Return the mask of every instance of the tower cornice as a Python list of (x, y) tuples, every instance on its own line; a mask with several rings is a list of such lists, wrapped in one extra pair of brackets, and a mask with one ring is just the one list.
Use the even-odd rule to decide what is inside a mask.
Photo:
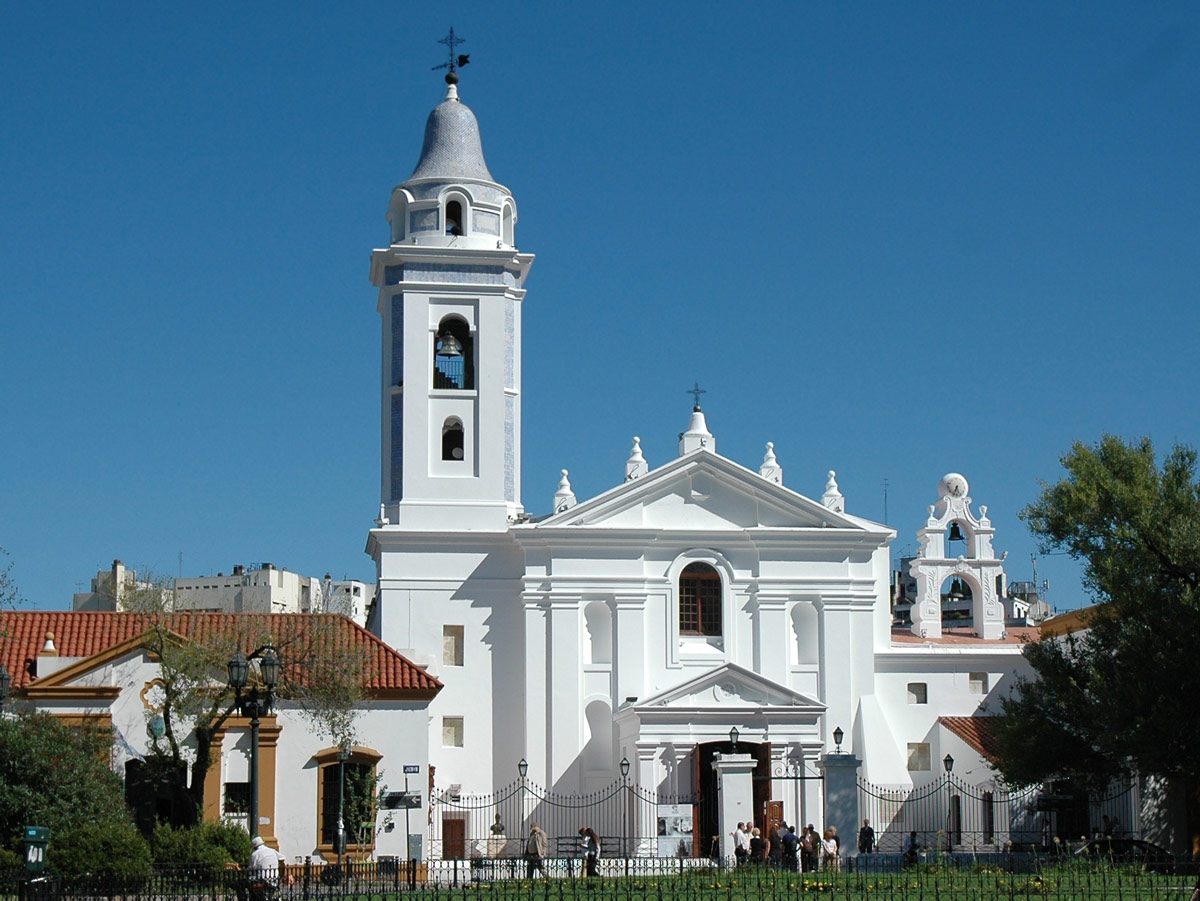
[(395, 244), (385, 248), (377, 248), (372, 251), (370, 271), (370, 281), (377, 287), (384, 287), (386, 267), (416, 263), (459, 266), (468, 265), (487, 265), (499, 267), (516, 275), (519, 282), (524, 280), (534, 260), (534, 254), (515, 252), (510, 248), (502, 249), (447, 247), (423, 245)]

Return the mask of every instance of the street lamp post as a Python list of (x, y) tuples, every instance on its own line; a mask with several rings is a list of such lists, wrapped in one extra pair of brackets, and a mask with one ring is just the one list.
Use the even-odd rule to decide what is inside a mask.
[(339, 765), (339, 786), (337, 832), (337, 864), (341, 873), (346, 844), (345, 837), (344, 810), (345, 788), (345, 767), (351, 751), (343, 744), (338, 753)]
[(627, 757), (623, 757), (620, 763), (620, 769), (622, 780), (623, 797), (622, 802), (622, 856), (624, 856), (626, 877), (629, 873), (629, 854), (627, 845), (628, 835), (627, 817), (629, 804), (628, 789), (628, 776), (631, 766)]
[[(259, 765), (258, 761), (260, 717), (270, 714), (275, 701), (275, 691), (283, 661), (272, 645), (268, 643), (252, 652), (249, 658), (239, 649), (228, 665), (229, 684), (235, 694), (235, 703), (240, 709), (242, 715), (251, 717), (250, 797), (249, 804), (249, 832), (252, 837), (258, 834), (259, 818), (259, 793), (258, 789)], [(250, 674), (250, 662), (258, 659), (262, 689), (256, 684), (246, 691)]]
[(947, 789), (947, 818), (946, 822), (947, 850), (952, 850), (953, 842), (953, 815), (952, 778), (952, 772), (954, 764), (954, 759), (948, 752), (943, 760)]

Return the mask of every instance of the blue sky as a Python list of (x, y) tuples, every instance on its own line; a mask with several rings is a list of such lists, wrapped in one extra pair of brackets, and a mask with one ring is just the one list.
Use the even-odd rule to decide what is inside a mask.
[[(416, 164), (426, 114), (442, 97), (440, 39), (453, 24), (471, 57), (459, 89), (479, 118), (489, 169), (518, 199), (517, 245), (536, 255), (524, 315), (524, 506), (546, 513), (564, 466), (581, 500), (617, 484), (635, 433), (652, 467), (670, 460), (697, 381), (721, 453), (755, 469), (771, 439), (790, 487), (816, 498), (834, 468), (852, 513), (883, 520), (885, 478), (897, 553), (911, 548), (942, 473), (962, 471), (994, 520), (1011, 579), (1028, 578), (1034, 543), (1016, 517), (1073, 442), (1105, 434), (1196, 444), (1200, 271), (1200, 7), (1194, 3), (988, 4), (675, 3), (239, 4), (0, 5), (0, 268), (4, 314), (0, 537), (31, 605), (56, 609), (112, 558), (174, 576), (225, 572), (236, 563), (272, 562), (306, 574), (374, 578), (363, 544), (378, 507), (378, 323), (368, 253), (387, 240), (387, 197)], [(1038, 561), (1060, 609), (1085, 602), (1076, 566), (1064, 556)]]

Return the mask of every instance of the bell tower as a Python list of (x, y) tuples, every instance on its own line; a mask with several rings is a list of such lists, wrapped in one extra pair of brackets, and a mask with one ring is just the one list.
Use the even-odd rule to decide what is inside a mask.
[(520, 497), (521, 347), (521, 308), (533, 255), (519, 253), (515, 245), (516, 204), (509, 190), (494, 180), (484, 160), (476, 115), (458, 98), (458, 76), (451, 63), (444, 100), (428, 116), (420, 158), (411, 176), (393, 190), (387, 214), (390, 230), (390, 245), (372, 252), (370, 278), (379, 291), (378, 308), (382, 325), (382, 428), (380, 529), (398, 526), (405, 530), (502, 530), (523, 512)]
[[(954, 580), (951, 598), (965, 590), (970, 592), (972, 624), (977, 637), (997, 641), (1006, 637), (1003, 597), (1006, 593), (1003, 557), (997, 558), (992, 544), (994, 531), (985, 506), (981, 506), (979, 518), (974, 515), (967, 480), (959, 473), (948, 473), (940, 480), (938, 488), (940, 500), (928, 508), (927, 524), (917, 532), (920, 545), (919, 554), (910, 564), (910, 573), (917, 581), (917, 596), (911, 608), (912, 632), (921, 638), (937, 638), (942, 636), (941, 586), (948, 579)], [(950, 547), (961, 542), (961, 547)]]

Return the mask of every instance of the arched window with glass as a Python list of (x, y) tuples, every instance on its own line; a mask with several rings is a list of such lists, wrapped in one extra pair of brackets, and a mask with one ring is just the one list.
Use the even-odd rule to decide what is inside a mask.
[(722, 585), (719, 573), (709, 563), (690, 563), (681, 573), (679, 579), (679, 631), (681, 635), (718, 636), (722, 634)]

